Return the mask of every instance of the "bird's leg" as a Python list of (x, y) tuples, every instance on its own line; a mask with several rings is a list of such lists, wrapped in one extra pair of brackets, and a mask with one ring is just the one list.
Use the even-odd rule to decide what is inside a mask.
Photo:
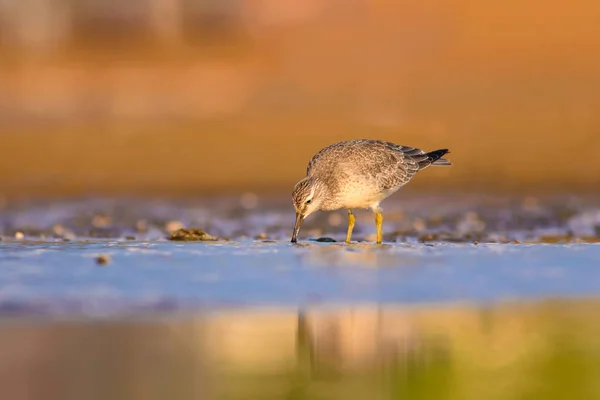
[(380, 209), (376, 208), (378, 209), (373, 210), (375, 211), (375, 220), (377, 232), (377, 244), (381, 244), (382, 242), (382, 227), (383, 217)]
[(352, 233), (355, 223), (355, 217), (350, 209), (348, 211), (348, 227), (346, 239), (346, 243), (350, 244)]

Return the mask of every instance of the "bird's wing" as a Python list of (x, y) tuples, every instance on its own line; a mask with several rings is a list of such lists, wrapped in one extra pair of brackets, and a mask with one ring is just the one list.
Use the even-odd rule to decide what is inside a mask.
[(385, 154), (388, 160), (383, 163), (386, 167), (379, 178), (381, 188), (385, 190), (405, 185), (419, 170), (419, 161), (426, 158), (425, 153), (419, 149), (406, 146), (402, 146), (387, 142), (382, 145)]
[[(338, 142), (340, 143), (335, 143), (324, 148), (315, 154), (309, 162), (307, 167), (306, 174), (309, 175), (321, 166), (322, 163), (318, 162), (330, 157), (335, 159), (339, 156), (343, 156), (343, 153), (348, 151), (344, 146), (345, 142)], [(322, 157), (326, 155), (329, 157)], [(343, 157), (340, 158), (343, 159)]]
[(377, 181), (380, 189), (385, 190), (404, 185), (420, 170), (419, 163), (427, 160), (427, 156), (421, 149), (398, 145), (388, 142), (364, 139), (336, 143), (324, 148), (314, 155), (307, 167), (307, 175), (319, 174), (328, 175), (350, 174), (368, 176)]

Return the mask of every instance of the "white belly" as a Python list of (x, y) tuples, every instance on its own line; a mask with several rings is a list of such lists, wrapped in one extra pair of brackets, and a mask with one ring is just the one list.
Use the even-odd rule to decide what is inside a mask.
[(377, 208), (380, 202), (397, 191), (400, 187), (393, 188), (383, 191), (379, 191), (372, 187), (363, 185), (356, 185), (348, 184), (338, 194), (338, 201), (341, 207), (340, 208), (354, 209), (369, 208)]

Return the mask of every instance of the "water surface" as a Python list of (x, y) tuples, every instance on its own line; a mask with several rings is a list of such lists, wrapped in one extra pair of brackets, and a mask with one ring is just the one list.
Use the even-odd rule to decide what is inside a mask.
[[(177, 243), (165, 241), (158, 242), (108, 241), (93, 242), (21, 243), (0, 243), (0, 307), (7, 313), (111, 313), (131, 310), (204, 309), (218, 307), (283, 306), (301, 307), (316, 304), (416, 303), (463, 302), (485, 303), (509, 299), (592, 296), (600, 293), (600, 244), (553, 245), (549, 244), (391, 244), (380, 246), (371, 244), (305, 243), (294, 245), (287, 242), (242, 241)], [(106, 255), (110, 261), (105, 265), (99, 265), (94, 258)]]

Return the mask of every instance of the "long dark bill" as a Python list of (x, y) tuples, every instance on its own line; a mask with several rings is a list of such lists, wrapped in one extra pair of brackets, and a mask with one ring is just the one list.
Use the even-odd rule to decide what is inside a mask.
[(297, 242), (297, 235), (303, 222), (304, 218), (304, 216), (300, 213), (296, 213), (296, 218), (293, 233), (291, 240), (292, 244)]

